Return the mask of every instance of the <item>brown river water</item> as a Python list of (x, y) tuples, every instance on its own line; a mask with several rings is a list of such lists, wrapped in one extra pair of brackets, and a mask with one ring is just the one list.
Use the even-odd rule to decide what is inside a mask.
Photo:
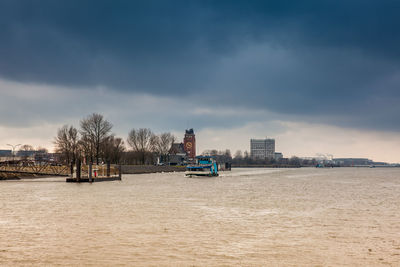
[(124, 175), (122, 181), (87, 184), (66, 184), (62, 178), (46, 178), (42, 179), (0, 182), (0, 266), (7, 266), (126, 266), (392, 266), (400, 266), (400, 168), (341, 168), (327, 169), (303, 168), (299, 169), (235, 169), (216, 178), (185, 178), (182, 173), (171, 173), (132, 175)]

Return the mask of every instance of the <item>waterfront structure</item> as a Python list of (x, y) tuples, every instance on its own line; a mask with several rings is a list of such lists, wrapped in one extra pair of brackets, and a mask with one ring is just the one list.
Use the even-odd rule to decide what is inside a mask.
[(187, 129), (184, 136), (183, 143), (173, 143), (169, 152), (169, 164), (172, 165), (181, 165), (185, 164), (189, 161), (194, 161), (196, 156), (196, 143), (195, 134), (193, 129)]
[(187, 159), (186, 153), (184, 148), (184, 144), (182, 143), (173, 143), (169, 152), (167, 165), (183, 165), (186, 163)]
[(265, 159), (270, 158), (268, 159), (274, 158), (275, 148), (275, 139), (265, 138), (267, 139), (251, 139), (250, 142), (250, 154), (251, 158), (256, 159)]
[(194, 131), (193, 129), (190, 129), (185, 131), (184, 142), (183, 141), (184, 147), (184, 149), (189, 159), (194, 160), (196, 156), (196, 141)]
[(193, 129), (187, 129), (189, 130), (185, 130), (185, 133), (184, 138), (182, 143), (173, 143), (169, 151), (168, 158), (168, 164), (171, 165), (184, 165), (188, 163), (186, 162), (192, 162), (195, 160), (196, 156), (196, 141), (194, 131)]
[(173, 143), (170, 149), (169, 154), (179, 154), (186, 153), (184, 149), (184, 144), (182, 143)]

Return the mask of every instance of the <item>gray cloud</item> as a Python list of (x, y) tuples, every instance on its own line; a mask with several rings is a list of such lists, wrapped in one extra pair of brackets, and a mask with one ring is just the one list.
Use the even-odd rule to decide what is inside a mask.
[(170, 131), (182, 132), (183, 129), (192, 127), (196, 129), (207, 128), (230, 128), (245, 124), (256, 116), (273, 120), (281, 116), (261, 110), (233, 109), (212, 107), (208, 104), (173, 98), (126, 92), (118, 92), (104, 88), (77, 89), (73, 90), (67, 87), (56, 87), (49, 85), (32, 85), (21, 83), (0, 81), (0, 126), (12, 128), (25, 128), (36, 127), (40, 125), (54, 125), (53, 134), (55, 134), (57, 128), (63, 124), (72, 124), (79, 128), (79, 121), (91, 113), (96, 112), (103, 114), (114, 126), (115, 133), (123, 137), (133, 128), (147, 127), (157, 132)]
[[(45, 1), (2, 1), (0, 5), (0, 59), (0, 76), (8, 80), (65, 86), (69, 88), (93, 88), (101, 86), (124, 93), (139, 93), (176, 98), (198, 105), (192, 97), (197, 96), (210, 106), (239, 107), (246, 109), (262, 109), (291, 116), (300, 119), (355, 127), (386, 130), (400, 130), (399, 101), (400, 22), (397, 18), (400, 5), (397, 1), (297, 1), (148, 1), (141, 2), (125, 1)], [(27, 108), (37, 110), (37, 102), (32, 102)]]

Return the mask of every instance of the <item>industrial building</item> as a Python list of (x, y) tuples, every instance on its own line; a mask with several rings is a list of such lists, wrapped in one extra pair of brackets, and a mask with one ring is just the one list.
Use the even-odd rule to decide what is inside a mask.
[(274, 158), (275, 154), (275, 139), (265, 138), (267, 139), (251, 139), (250, 142), (250, 154), (251, 158), (256, 159), (261, 159)]

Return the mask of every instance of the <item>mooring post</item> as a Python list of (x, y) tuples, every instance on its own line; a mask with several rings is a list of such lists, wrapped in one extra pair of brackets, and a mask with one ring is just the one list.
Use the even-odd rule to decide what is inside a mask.
[(110, 177), (110, 161), (107, 161), (107, 168), (106, 173), (107, 177)]
[(80, 182), (81, 176), (81, 161), (79, 158), (76, 163), (76, 178), (78, 182)]
[(92, 162), (90, 162), (89, 165), (89, 172), (88, 170), (89, 174), (88, 172), (89, 176), (89, 182), (90, 182), (94, 181), (92, 179)]
[(71, 162), (70, 169), (71, 178), (73, 178), (74, 170), (74, 162)]
[(118, 168), (119, 170), (119, 180), (121, 180), (122, 176), (122, 169), (120, 164)]

